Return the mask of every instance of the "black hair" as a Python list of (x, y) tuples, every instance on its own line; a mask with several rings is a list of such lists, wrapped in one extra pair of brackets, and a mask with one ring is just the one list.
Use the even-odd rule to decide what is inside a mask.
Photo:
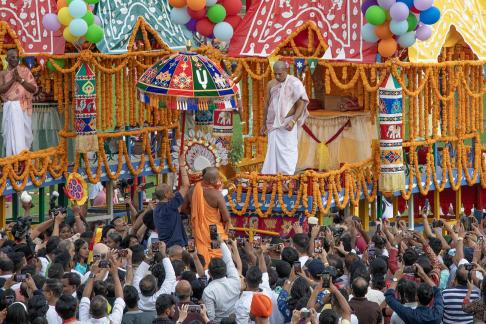
[(425, 306), (429, 304), (433, 297), (433, 290), (431, 286), (425, 283), (422, 283), (418, 286), (417, 291), (417, 297), (420, 304), (420, 305)]
[(77, 304), (77, 299), (74, 297), (70, 295), (62, 295), (62, 297), (61, 295), (56, 303), (55, 308), (55, 309), (59, 316), (64, 320), (75, 317), (76, 315)]
[(56, 250), (60, 242), (60, 238), (57, 236), (51, 236), (46, 244), (46, 254), (50, 254)]
[(108, 234), (108, 237), (116, 243), (118, 248), (121, 244), (123, 239), (121, 235), (117, 232), (110, 232), (112, 233)]
[(0, 259), (0, 270), (3, 272), (13, 272), (14, 268), (14, 263), (9, 259)]
[(35, 320), (36, 318), (41, 317), (45, 317), (46, 314), (49, 308), (48, 302), (47, 301), (44, 295), (33, 295), (32, 297), (28, 299), (28, 303), (27, 305), (29, 317), (31, 322)]
[(429, 245), (437, 256), (438, 256), (442, 249), (442, 245), (441, 240), (437, 238), (432, 237), (430, 238), (429, 239)]
[(142, 278), (139, 284), (140, 291), (143, 296), (148, 297), (153, 296), (156, 291), (157, 283), (156, 277), (150, 274)]
[(107, 236), (107, 234), (109, 230), (114, 229), (115, 229), (114, 225), (112, 224), (108, 224), (104, 226), (102, 230), (102, 237), (100, 238), (105, 239)]
[(62, 282), (59, 280), (50, 278), (46, 280), (45, 285), (48, 290), (56, 297), (59, 298), (63, 293), (63, 287), (64, 289)]
[(68, 272), (63, 275), (62, 279), (66, 279), (68, 280), (68, 284), (71, 285), (75, 286), (77, 289), (81, 284), (81, 280), (80, 276), (76, 273), (72, 272)]
[(162, 263), (155, 263), (150, 269), (150, 270), (152, 274), (156, 279), (157, 283), (157, 287), (160, 288), (165, 279), (165, 269)]
[(402, 257), (404, 264), (404, 266), (411, 266), (416, 262), (418, 258), (418, 254), (417, 253), (414, 249), (410, 248), (407, 248), (403, 254), (403, 257)]
[(62, 265), (64, 271), (66, 272), (70, 270), (71, 256), (67, 249), (58, 249), (53, 253), (55, 253), (54, 262)]
[(203, 292), (206, 286), (201, 279), (197, 279), (190, 282), (193, 294), (192, 297), (193, 299), (198, 300), (202, 299)]
[(7, 323), (25, 324), (29, 324), (29, 319), (28, 314), (24, 306), (19, 303), (15, 303), (7, 307), (7, 315), (5, 321)]
[(183, 271), (180, 276), (180, 280), (185, 280), (189, 282), (193, 282), (192, 281), (197, 279), (196, 274), (195, 272), (191, 271)]
[(356, 278), (360, 277), (364, 279), (368, 282), (370, 281), (370, 275), (366, 266), (361, 260), (358, 260), (353, 263), (350, 267), (350, 281), (353, 282)]
[(455, 278), (458, 284), (463, 286), (467, 286), (469, 272), (467, 271), (463, 265), (460, 265), (456, 272)]
[(297, 251), (301, 253), (305, 253), (308, 251), (310, 240), (308, 235), (303, 233), (297, 233), (292, 237), (292, 241), (294, 246)]
[(128, 308), (134, 308), (136, 307), (139, 300), (139, 297), (137, 289), (133, 286), (126, 285), (123, 290), (124, 300)]
[(181, 275), (185, 268), (185, 265), (183, 261), (179, 260), (176, 259), (171, 261), (176, 277), (178, 277)]
[(402, 278), (403, 279), (400, 279), (397, 285), (397, 290), (401, 299), (401, 303), (406, 303), (415, 302), (417, 293), (417, 286), (415, 282), (413, 281)]
[(253, 267), (249, 267), (248, 271), (246, 273), (245, 277), (248, 287), (254, 289), (258, 288), (258, 287), (262, 281), (262, 273), (259, 268), (258, 266), (251, 266)]
[(93, 287), (93, 292), (95, 296), (101, 295), (102, 296), (106, 297), (108, 294), (107, 283), (103, 281), (98, 280), (94, 282)]
[(306, 306), (311, 294), (311, 289), (309, 284), (306, 279), (301, 277), (297, 277), (293, 284), (290, 292), (290, 296), (287, 302), (288, 307), (291, 314), (295, 310), (300, 310), (301, 308)]
[(47, 272), (47, 278), (54, 279), (61, 279), (64, 273), (64, 268), (62, 264), (58, 263), (52, 263), (49, 268)]
[(23, 252), (13, 252), (8, 254), (9, 259), (14, 263), (14, 271), (17, 272), (22, 268), (23, 264), (22, 265), (22, 260), (25, 256)]
[(156, 311), (158, 316), (160, 316), (168, 309), (176, 305), (176, 301), (174, 296), (166, 294), (162, 294), (157, 298), (156, 303)]
[(344, 262), (342, 258), (337, 255), (333, 254), (330, 254), (327, 259), (330, 267), (331, 266), (334, 267), (337, 271), (337, 273), (338, 277), (343, 275), (344, 273)]
[(420, 265), (423, 269), (426, 274), (428, 274), (433, 270), (432, 265), (429, 258), (425, 255), (422, 255), (418, 257), (416, 263)]
[(299, 261), (299, 255), (296, 249), (295, 249), (291, 247), (284, 247), (282, 250), (281, 254), (281, 258), (282, 260), (287, 262), (291, 265), (292, 265), (296, 262)]
[(352, 282), (352, 289), (354, 297), (362, 298), (363, 296), (364, 298), (367, 293), (368, 289), (368, 282), (365, 278), (361, 277), (356, 277)]
[(319, 316), (319, 324), (338, 324), (339, 322), (339, 316), (334, 310), (330, 309), (326, 309), (322, 311)]
[(208, 267), (209, 273), (213, 280), (222, 278), (226, 276), (227, 269), (226, 266), (225, 262), (220, 258), (211, 258), (210, 262)]
[[(83, 239), (77, 239), (74, 243), (75, 252), (74, 261), (75, 263), (81, 261), (80, 253), (80, 249), (86, 244), (88, 244), (88, 242)], [(85, 261), (87, 261), (86, 259)]]
[(132, 263), (135, 264), (139, 264), (144, 260), (145, 254), (144, 247), (141, 245), (136, 245), (129, 248), (132, 250)]

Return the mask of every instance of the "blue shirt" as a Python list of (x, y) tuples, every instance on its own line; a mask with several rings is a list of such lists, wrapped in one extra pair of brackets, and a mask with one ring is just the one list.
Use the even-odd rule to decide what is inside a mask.
[(158, 232), (159, 240), (165, 242), (168, 248), (174, 245), (187, 246), (187, 238), (178, 208), (182, 205), (184, 199), (180, 193), (176, 192), (175, 196), (170, 200), (166, 202), (161, 202), (157, 204), (153, 213), (154, 217), (154, 223)]
[(385, 293), (385, 298), (386, 302), (401, 319), (405, 324), (440, 324), (442, 321), (444, 310), (444, 305), (441, 291), (437, 287), (433, 287), (434, 297), (434, 303), (432, 307), (427, 307), (420, 305), (415, 309), (410, 308), (401, 304), (395, 297), (395, 290), (389, 288)]

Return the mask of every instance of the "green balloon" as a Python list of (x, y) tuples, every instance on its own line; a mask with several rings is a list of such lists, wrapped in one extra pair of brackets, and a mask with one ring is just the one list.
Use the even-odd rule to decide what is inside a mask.
[(386, 19), (386, 14), (385, 10), (381, 7), (377, 5), (373, 5), (368, 8), (365, 14), (366, 19), (370, 24), (375, 25), (380, 25), (384, 23)]
[(418, 22), (416, 16), (414, 14), (410, 14), (407, 19), (408, 25), (409, 26), (407, 32), (413, 31), (416, 27)]
[(216, 24), (223, 21), (225, 19), (226, 15), (226, 9), (221, 4), (217, 4), (210, 7), (207, 12), (207, 16), (210, 21)]
[(92, 12), (88, 11), (87, 11), (85, 15), (82, 18), (87, 24), (89, 26), (93, 24), (94, 22), (94, 16)]
[(86, 41), (93, 43), (97, 43), (101, 41), (103, 37), (104, 33), (103, 34), (103, 29), (99, 26), (95, 24), (93, 24), (89, 26), (86, 34), (85, 35)]
[[(56, 69), (52, 63), (51, 64), (51, 60), (47, 60), (47, 64), (46, 65), (48, 70), (55, 73)], [(56, 64), (62, 68), (66, 67), (65, 66), (65, 62), (64, 59), (56, 59), (54, 60), (55, 64)]]
[(69, 7), (69, 4), (74, 0), (67, 0), (66, 2)]
[(86, 0), (84, 1), (88, 4), (96, 4), (101, 0)]

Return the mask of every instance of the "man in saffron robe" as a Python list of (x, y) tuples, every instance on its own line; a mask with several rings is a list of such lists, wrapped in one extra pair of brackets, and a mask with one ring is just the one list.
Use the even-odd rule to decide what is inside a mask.
[(37, 90), (37, 86), (34, 77), (27, 67), (19, 65), (19, 58), (17, 49), (9, 49), (7, 53), (8, 71), (0, 71), (0, 93), (3, 103), (2, 136), (3, 134), (6, 150), (6, 156), (15, 155), (25, 150), (29, 150), (33, 142), (32, 125), (32, 101), (33, 95)]
[(226, 207), (226, 203), (221, 191), (221, 183), (218, 169), (214, 167), (205, 168), (203, 175), (203, 180), (197, 183), (189, 193), (188, 203), (190, 203), (192, 232), (196, 247), (198, 253), (202, 255), (205, 259), (207, 266), (212, 257), (221, 257), (221, 249), (211, 249), (211, 241), (209, 227), (211, 225), (216, 225), (218, 234), (224, 241), (228, 239), (227, 233), (227, 229), (231, 227), (230, 216)]
[(273, 67), (275, 79), (270, 81), (267, 87), (267, 92), (264, 116), (265, 125), (261, 128), (261, 135), (268, 134), (268, 142), (266, 155), (261, 174), (274, 174), (281, 173), (285, 175), (294, 175), (298, 158), (298, 128), (303, 125), (308, 115), (307, 107), (309, 100), (302, 82), (297, 78), (287, 74), (287, 67), (285, 62), (277, 61)]

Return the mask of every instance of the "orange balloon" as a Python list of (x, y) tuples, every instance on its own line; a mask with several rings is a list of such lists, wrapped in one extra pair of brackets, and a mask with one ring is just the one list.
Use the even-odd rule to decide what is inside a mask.
[(57, 2), (57, 6), (58, 10), (64, 7), (67, 7), (67, 0), (58, 0)]
[(387, 39), (383, 39), (379, 41), (378, 46), (378, 50), (379, 54), (383, 57), (391, 57), (397, 50), (397, 43), (394, 38), (389, 38)]
[(206, 5), (206, 0), (187, 0), (187, 6), (191, 9), (195, 11), (198, 11), (204, 9)]
[(187, 5), (187, 0), (169, 0), (169, 4), (173, 7), (177, 8), (181, 8)]
[(391, 22), (387, 21), (386, 22), (382, 24), (375, 27), (375, 33), (378, 38), (383, 39), (387, 39), (393, 37), (393, 33), (390, 31), (389, 24)]

